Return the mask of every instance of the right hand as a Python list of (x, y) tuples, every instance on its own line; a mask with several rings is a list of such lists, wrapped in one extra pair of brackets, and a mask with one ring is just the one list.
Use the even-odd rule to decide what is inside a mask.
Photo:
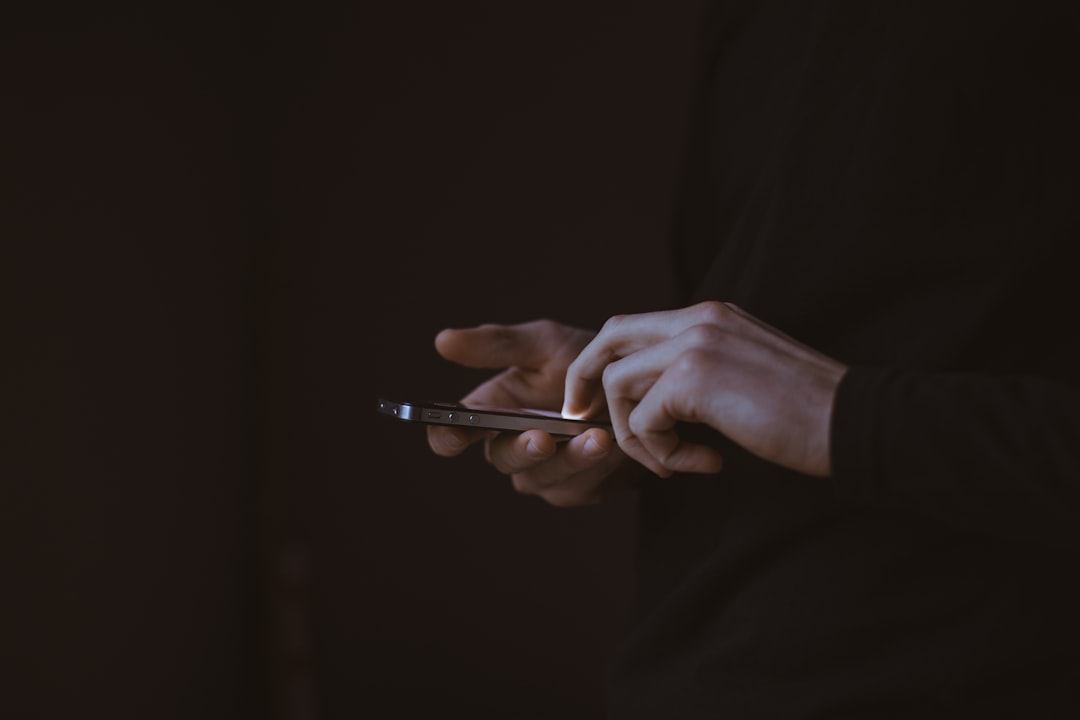
[[(499, 373), (472, 390), (461, 402), (558, 411), (562, 407), (567, 367), (596, 334), (548, 320), (539, 320), (517, 325), (483, 325), (471, 328), (442, 330), (435, 338), (436, 349), (444, 358), (467, 367), (501, 369)], [(512, 433), (429, 425), (427, 432), (430, 446), (437, 455), (456, 456), (475, 443), (484, 442), (486, 460), (500, 472), (509, 476), (518, 492), (537, 495), (553, 505), (562, 507), (592, 504), (601, 500), (604, 494), (619, 485), (614, 472), (628, 462), (608, 432), (596, 427), (565, 442), (558, 442), (549, 434), (540, 430)]]

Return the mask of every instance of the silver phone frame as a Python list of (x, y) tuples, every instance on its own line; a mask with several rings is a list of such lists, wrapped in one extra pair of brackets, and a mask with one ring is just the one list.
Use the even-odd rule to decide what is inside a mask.
[(580, 420), (550, 416), (526, 409), (496, 408), (484, 406), (468, 406), (452, 402), (427, 402), (407, 401), (379, 398), (377, 402), (377, 412), (402, 421), (438, 425), (456, 426), (465, 428), (520, 432), (535, 429), (542, 430), (556, 436), (570, 437), (578, 435), (591, 428), (601, 428), (613, 434), (612, 426), (604, 421)]

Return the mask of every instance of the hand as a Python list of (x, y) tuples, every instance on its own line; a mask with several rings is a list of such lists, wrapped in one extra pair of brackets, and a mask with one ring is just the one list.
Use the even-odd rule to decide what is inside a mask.
[(677, 471), (710, 473), (719, 471), (723, 460), (714, 448), (683, 442), (676, 432), (676, 422), (705, 423), (757, 456), (802, 473), (822, 477), (830, 476), (829, 432), (834, 395), (847, 367), (801, 344), (729, 303), (705, 302), (680, 310), (613, 317), (568, 368), (563, 413), (574, 417), (594, 416), (606, 405), (622, 451), (664, 478)]
[[(502, 369), (499, 373), (473, 390), (461, 401), (465, 404), (480, 403), (499, 406), (558, 410), (562, 401), (566, 369), (584, 346), (592, 339), (594, 333), (545, 320), (517, 325), (487, 325), (466, 329), (449, 329), (438, 333), (435, 342), (437, 351), (446, 359), (468, 367)], [(565, 442), (558, 442), (547, 432), (532, 430), (518, 434), (431, 425), (428, 429), (429, 444), (435, 453), (445, 456), (456, 456), (475, 443), (484, 442), (486, 459), (499, 471), (510, 476), (518, 492), (538, 495), (553, 505), (568, 506), (594, 503), (618, 484), (613, 475), (616, 468), (627, 463), (607, 430), (595, 428)]]

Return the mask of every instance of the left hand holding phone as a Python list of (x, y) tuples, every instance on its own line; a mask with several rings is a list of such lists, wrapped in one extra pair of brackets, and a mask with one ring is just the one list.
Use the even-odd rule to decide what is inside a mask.
[[(537, 495), (552, 505), (563, 507), (597, 503), (606, 493), (621, 485), (619, 469), (628, 461), (608, 432), (595, 428), (562, 443), (544, 431), (531, 430), (519, 434), (430, 425), (427, 430), (429, 445), (440, 456), (456, 456), (475, 443), (484, 442), (486, 460), (500, 472), (509, 476), (518, 492)], [(500, 372), (472, 390), (461, 402), (508, 407), (532, 407), (557, 410), (562, 407), (567, 368), (596, 333), (547, 320), (539, 320), (515, 325), (481, 325), (473, 328), (444, 330), (435, 337), (436, 350), (447, 360), (467, 367), (492, 369)]]

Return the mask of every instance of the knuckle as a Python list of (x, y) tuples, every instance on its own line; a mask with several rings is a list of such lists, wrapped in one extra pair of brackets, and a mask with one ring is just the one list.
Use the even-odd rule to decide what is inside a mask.
[(516, 337), (514, 331), (510, 328), (504, 325), (488, 323), (479, 326), (478, 330), (482, 331), (492, 344), (499, 348), (505, 348), (512, 347), (516, 342)]
[(699, 375), (707, 369), (710, 363), (711, 351), (704, 347), (696, 346), (680, 352), (671, 364), (670, 371), (679, 377), (691, 377)]
[(510, 385), (523, 381), (528, 376), (528, 372), (517, 366), (514, 366), (503, 369), (500, 375), (501, 384)]
[(610, 363), (603, 368), (601, 376), (602, 384), (608, 396), (616, 395), (619, 393), (613, 391), (617, 390), (620, 384), (622, 373), (621, 373), (617, 362)]
[(492, 335), (497, 339), (505, 338), (511, 336), (511, 330), (507, 327), (505, 325), (493, 323), (484, 323), (477, 326), (476, 330)]
[(618, 314), (610, 317), (606, 320), (600, 332), (606, 334), (615, 332), (623, 323), (624, 325), (627, 316), (624, 314)]
[(547, 336), (553, 335), (557, 332), (559, 325), (553, 320), (549, 318), (540, 318), (529, 323), (531, 329), (542, 335)]
[(715, 324), (707, 323), (694, 325), (688, 328), (683, 333), (690, 345), (695, 347), (708, 346), (721, 341), (725, 334), (723, 330)]
[(701, 318), (701, 322), (714, 325), (723, 325), (729, 322), (733, 314), (731, 307), (727, 304), (719, 301), (704, 301), (695, 306), (695, 310)]

